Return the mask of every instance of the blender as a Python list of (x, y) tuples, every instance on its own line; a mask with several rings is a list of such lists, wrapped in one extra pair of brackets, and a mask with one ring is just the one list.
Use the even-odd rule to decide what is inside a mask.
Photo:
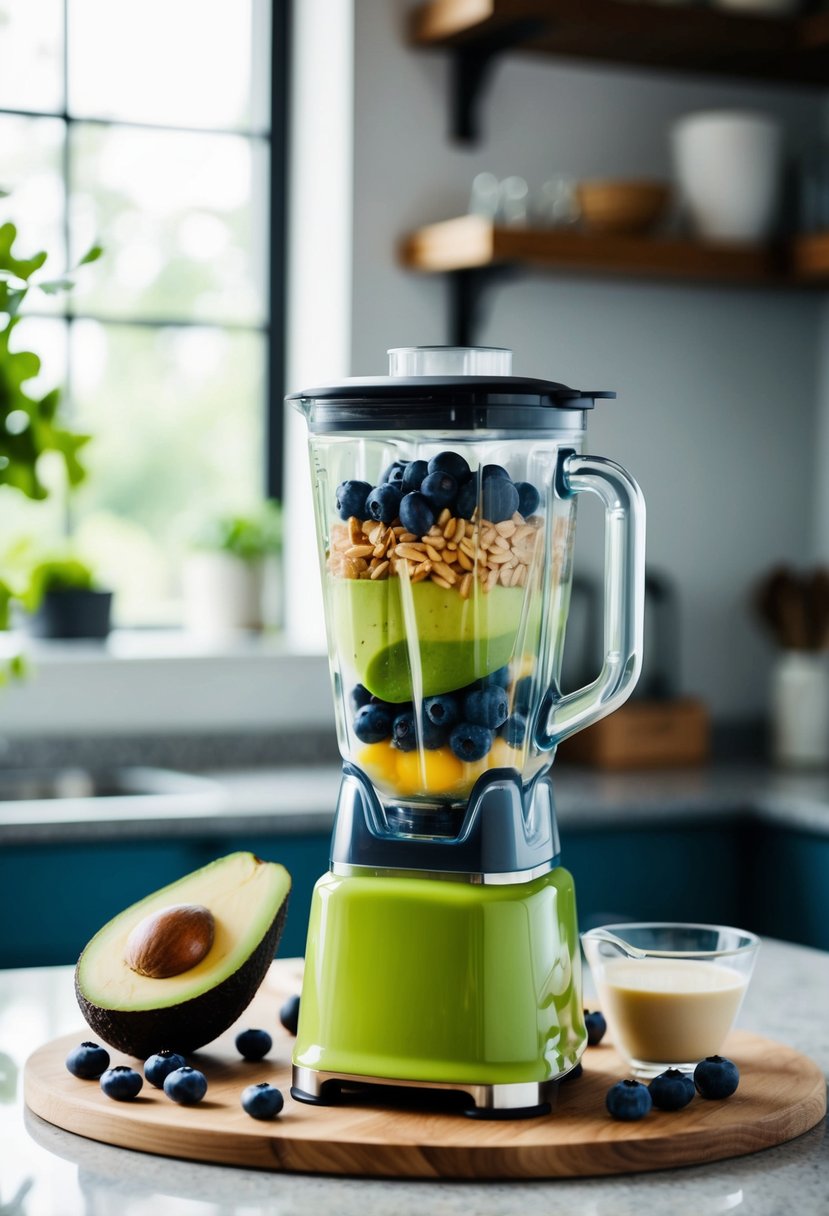
[[(288, 399), (307, 419), (331, 672), (343, 775), (331, 845), (330, 868), (314, 889), (293, 1071), (293, 1097), (314, 1104), (382, 1095), (378, 1087), (439, 1091), (471, 1116), (524, 1117), (550, 1110), (560, 1080), (576, 1068), (585, 1045), (574, 881), (561, 864), (550, 768), (559, 741), (617, 708), (632, 691), (640, 670), (644, 587), (644, 503), (635, 481), (614, 462), (582, 453), (586, 411), (615, 393), (578, 391), (560, 383), (512, 376), (510, 350), (426, 347), (391, 350), (389, 374), (293, 393)], [(582, 492), (599, 496), (605, 511), (604, 663), (599, 676), (586, 687), (563, 694), (559, 681), (571, 586), (577, 498)]]

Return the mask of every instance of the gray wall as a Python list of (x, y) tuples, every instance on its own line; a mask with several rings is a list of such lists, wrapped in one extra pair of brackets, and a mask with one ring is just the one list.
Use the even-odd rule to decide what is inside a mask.
[[(680, 588), (683, 616), (683, 688), (704, 696), (720, 719), (763, 712), (770, 650), (751, 621), (745, 604), (752, 579), (778, 558), (806, 560), (811, 557), (817, 508), (818, 374), (822, 303), (816, 294), (651, 285), (533, 275), (496, 291), (479, 341), (513, 347), (517, 372), (619, 391), (619, 402), (601, 406), (590, 421), (590, 448), (625, 463), (643, 484), (649, 511), (648, 560), (674, 576)], [(514, 57), (500, 64), (484, 108), (485, 139), (472, 151), (452, 146), (446, 136), (447, 57), (437, 52), (417, 53), (406, 48), (403, 33), (409, 0), (356, 0), (352, 371), (363, 374), (383, 372), (386, 347), (447, 341), (445, 287), (439, 278), (411, 275), (395, 266), (394, 245), (408, 229), (464, 212), (475, 172), (520, 173), (536, 188), (554, 172), (583, 176), (668, 175), (667, 128), (674, 117), (699, 108), (760, 107), (776, 112), (786, 123), (792, 148), (804, 146), (821, 130), (821, 101), (814, 95), (615, 70), (578, 69), (552, 60)], [(585, 510), (578, 549), (580, 569), (596, 572), (602, 559), (596, 514)]]

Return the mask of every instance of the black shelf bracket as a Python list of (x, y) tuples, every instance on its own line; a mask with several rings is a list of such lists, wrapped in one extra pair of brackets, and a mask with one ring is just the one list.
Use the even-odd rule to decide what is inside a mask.
[(449, 343), (456, 346), (474, 346), (484, 320), (484, 310), (488, 291), (493, 287), (514, 277), (519, 273), (519, 267), (510, 263), (494, 265), (447, 272), (449, 296)]
[(450, 71), (451, 104), (450, 131), (452, 139), (459, 143), (474, 144), (480, 139), (479, 105), (497, 58), (508, 50), (537, 36), (545, 29), (545, 22), (539, 19), (528, 19), (509, 24), (488, 37), (460, 44), (452, 48)]

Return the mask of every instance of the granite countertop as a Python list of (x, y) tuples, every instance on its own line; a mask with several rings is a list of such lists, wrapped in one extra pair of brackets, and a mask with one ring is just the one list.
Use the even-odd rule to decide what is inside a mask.
[[(91, 840), (237, 835), (241, 833), (275, 834), (316, 834), (330, 831), (340, 778), (339, 767), (329, 765), (223, 771), (201, 774), (203, 789), (166, 799), (129, 797), (81, 801), (0, 802), (0, 845)], [(610, 774), (563, 765), (554, 767), (557, 808), (561, 827), (584, 828), (735, 817), (752, 818), (829, 837), (829, 773), (788, 772), (757, 763), (722, 763), (698, 768)]]
[[(195, 1164), (108, 1147), (61, 1131), (23, 1110), (21, 1075), (25, 1056), (45, 1041), (82, 1025), (74, 1000), (69, 967), (0, 972), (0, 1208), (3, 1216), (116, 1216), (154, 1216), (185, 1212), (190, 1216), (315, 1216), (327, 1210), (342, 1216), (423, 1216), (531, 1216), (565, 1211), (570, 1216), (692, 1216), (732, 1212), (753, 1216), (776, 1216), (794, 1210), (801, 1216), (823, 1216), (829, 1209), (829, 1145), (823, 1124), (795, 1141), (764, 1152), (707, 1165), (621, 1177), (541, 1182), (401, 1182), (278, 1174)], [(829, 1027), (825, 1015), (825, 996), (829, 988), (829, 954), (766, 940), (762, 948), (739, 1024), (790, 1044), (809, 1055), (829, 1074)]]

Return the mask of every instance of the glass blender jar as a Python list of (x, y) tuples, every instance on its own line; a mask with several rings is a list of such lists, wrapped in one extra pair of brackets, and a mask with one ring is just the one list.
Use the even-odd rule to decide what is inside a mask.
[[(308, 422), (330, 662), (344, 775), (332, 841), (331, 868), (314, 889), (294, 1072), (294, 1095), (305, 1101), (334, 1101), (344, 1088), (374, 1083), (456, 1090), (474, 1114), (533, 1114), (549, 1108), (558, 1080), (575, 1067), (585, 1044), (573, 881), (561, 865), (549, 770), (558, 741), (615, 709), (632, 692), (641, 664), (644, 569), (644, 505), (637, 485), (611, 461), (582, 454), (586, 410), (611, 393), (581, 392), (553, 382), (511, 376), (511, 351), (490, 348), (404, 348), (390, 351), (390, 374), (292, 394)], [(584, 491), (600, 496), (606, 515), (605, 661), (591, 685), (564, 696), (559, 681), (571, 583), (577, 496)]]

